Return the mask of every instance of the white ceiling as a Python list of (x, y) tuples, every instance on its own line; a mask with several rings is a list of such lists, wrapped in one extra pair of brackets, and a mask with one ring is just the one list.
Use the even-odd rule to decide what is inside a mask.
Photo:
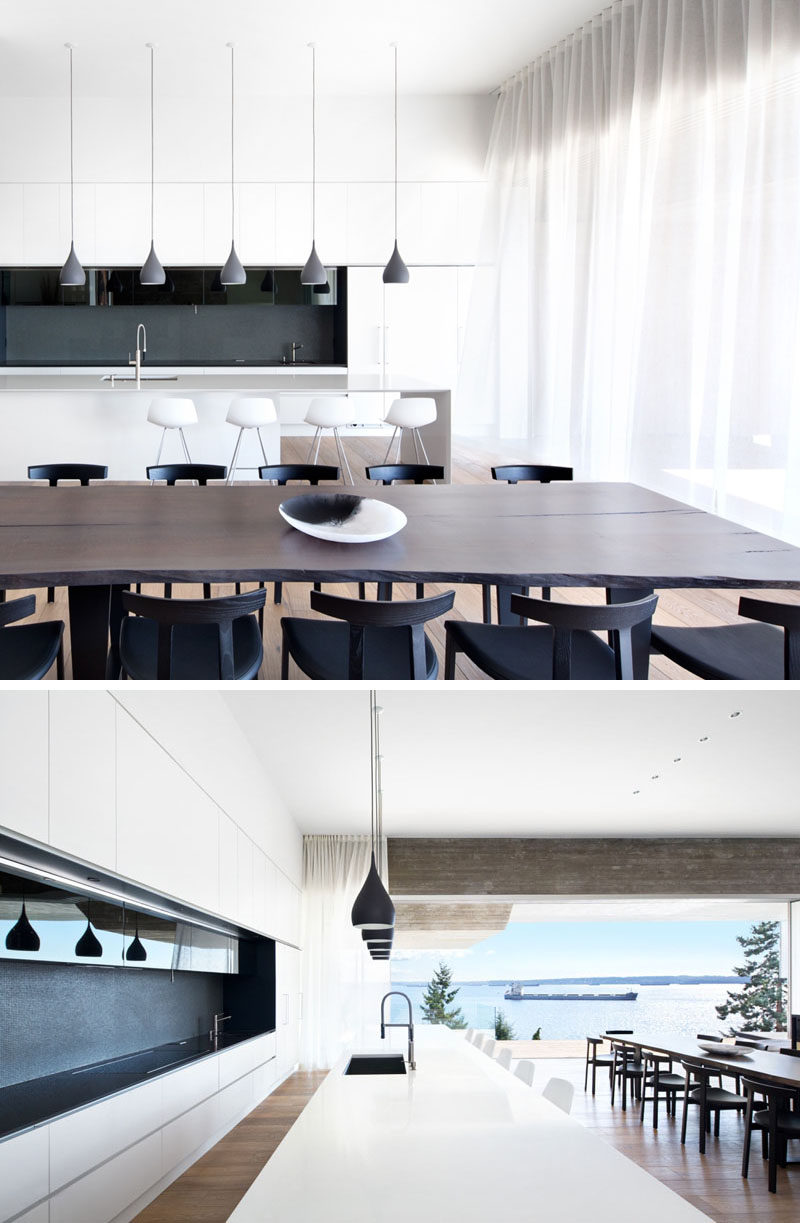
[(228, 94), (228, 41), (237, 43), (237, 78), (246, 93), (273, 95), (308, 92), (310, 79), (309, 41), (317, 42), (319, 93), (355, 94), (387, 92), (392, 86), (392, 41), (398, 41), (402, 93), (486, 93), (604, 7), (602, 0), (408, 0), (291, 0), (283, 3), (267, 0), (140, 0), (125, 4), (110, 0), (0, 0), (0, 93), (7, 96), (63, 93), (66, 80), (66, 40), (75, 44), (75, 89), (77, 95), (140, 94), (147, 67), (146, 41), (157, 43), (159, 88), (174, 94)]
[[(419, 689), (382, 690), (385, 830), (388, 836), (513, 836), (800, 835), (800, 693), (784, 686), (773, 690), (726, 688), (585, 690), (569, 685), (539, 691), (490, 685), (460, 687), (420, 685)], [(335, 690), (319, 684), (295, 688), (246, 690), (227, 693), (231, 709), (304, 833), (357, 833), (369, 830), (369, 703), (366, 689)]]

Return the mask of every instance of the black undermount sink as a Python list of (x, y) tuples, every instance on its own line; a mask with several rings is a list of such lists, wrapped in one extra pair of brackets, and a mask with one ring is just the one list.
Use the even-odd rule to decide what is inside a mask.
[(402, 1074), (406, 1074), (405, 1060), (402, 1054), (389, 1054), (385, 1055), (353, 1055), (344, 1071), (344, 1075)]

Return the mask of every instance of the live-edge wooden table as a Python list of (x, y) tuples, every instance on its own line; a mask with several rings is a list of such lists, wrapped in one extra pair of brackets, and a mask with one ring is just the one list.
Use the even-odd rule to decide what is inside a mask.
[[(601, 586), (643, 593), (645, 589), (693, 587), (800, 588), (800, 549), (629, 483), (563, 483), (547, 485), (458, 485), (377, 487), (369, 494), (401, 507), (409, 524), (394, 537), (372, 544), (336, 544), (314, 539), (288, 527), (277, 511), (280, 502), (307, 490), (301, 487), (100, 485), (49, 489), (25, 484), (0, 485), (0, 589), (68, 585), (74, 679), (106, 679), (112, 591), (134, 582), (330, 581), (392, 581), (497, 584), (504, 590), (504, 607), (510, 590), (527, 586)], [(646, 641), (638, 654), (637, 676), (647, 678)]]

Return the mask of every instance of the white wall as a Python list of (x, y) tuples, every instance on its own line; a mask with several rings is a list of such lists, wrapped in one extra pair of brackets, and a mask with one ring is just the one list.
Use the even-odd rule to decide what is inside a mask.
[[(484, 162), (494, 106), (492, 96), (401, 97), (399, 116), (399, 220), (402, 252), (408, 264), (468, 264), (474, 261), (482, 206)], [(382, 97), (320, 97), (318, 107), (318, 165), (317, 248), (325, 263), (384, 264), (391, 252), (393, 220), (392, 100)], [(245, 264), (302, 264), (308, 255), (311, 224), (310, 100), (306, 98), (255, 99), (237, 90), (237, 248)], [(149, 125), (145, 99), (77, 96), (75, 104), (76, 249), (85, 265), (142, 262), (149, 242)], [(230, 242), (229, 113), (215, 98), (160, 96), (157, 102), (156, 188), (156, 245), (164, 264), (222, 263)], [(61, 265), (69, 245), (69, 179), (67, 107), (64, 97), (8, 98), (0, 112), (0, 265)]]

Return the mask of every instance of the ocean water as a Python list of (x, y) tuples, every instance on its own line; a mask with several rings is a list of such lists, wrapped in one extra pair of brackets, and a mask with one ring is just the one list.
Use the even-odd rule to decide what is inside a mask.
[[(513, 1027), (518, 1039), (530, 1039), (537, 1027), (541, 1027), (541, 1039), (582, 1039), (610, 1028), (630, 1028), (638, 1033), (668, 1031), (678, 1035), (692, 1037), (701, 1032), (714, 1033), (728, 1029), (729, 1021), (721, 1022), (714, 1008), (725, 1001), (729, 990), (736, 991), (741, 987), (731, 984), (689, 984), (660, 986), (628, 984), (617, 986), (549, 985), (542, 992), (639, 992), (636, 1001), (507, 1001), (503, 997), (506, 986), (480, 985), (461, 985), (453, 1005), (460, 1007), (468, 1026), (486, 1029), (493, 1027), (496, 1010), (501, 1010)], [(405, 991), (411, 998), (415, 1022), (423, 1022), (421, 1007), (426, 986), (397, 984), (392, 987)], [(392, 1018), (401, 1022), (404, 1017), (405, 1004), (396, 996), (392, 1001)]]

